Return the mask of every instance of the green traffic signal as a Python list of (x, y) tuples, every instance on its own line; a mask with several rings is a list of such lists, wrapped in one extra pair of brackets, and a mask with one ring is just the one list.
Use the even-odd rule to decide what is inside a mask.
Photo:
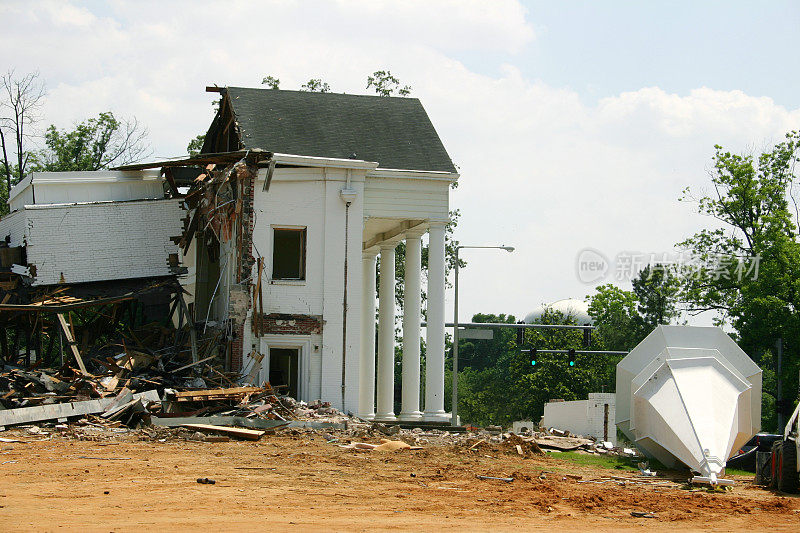
[(537, 364), (536, 357), (537, 353), (537, 349), (533, 348), (530, 350), (531, 364), (533, 366), (535, 366)]
[(574, 367), (575, 365), (575, 353), (576, 355), (575, 349), (569, 349), (568, 354), (568, 363), (570, 367)]

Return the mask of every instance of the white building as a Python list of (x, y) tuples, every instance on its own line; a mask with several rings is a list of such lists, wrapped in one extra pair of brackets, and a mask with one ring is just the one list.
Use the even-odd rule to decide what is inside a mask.
[(72, 172), (32, 173), (11, 189), (9, 197), (11, 212), (0, 220), (0, 239), (8, 238), (9, 247), (25, 249), (24, 269), (31, 284), (35, 286), (65, 283), (74, 284), (119, 279), (146, 278), (170, 276), (169, 255), (177, 259), (178, 247), (169, 237), (182, 233), (180, 199), (165, 199), (163, 180), (158, 171), (123, 172), (119, 171), (99, 171), (95, 172)]
[[(259, 374), (260, 381), (285, 382), (302, 400), (323, 399), (352, 412), (382, 420), (444, 420), (444, 351), (445, 227), (448, 221), (449, 191), (458, 174), (420, 102), (415, 99), (260, 89), (224, 88), (219, 112), (206, 137), (203, 153), (262, 149), (274, 153), (270, 163), (262, 162), (252, 189), (252, 257), (263, 260), (261, 320), (259, 335), (252, 335), (253, 308), (249, 310), (241, 330), (243, 374)], [(395, 247), (404, 240), (406, 249), (403, 331), (402, 412), (394, 412)], [(421, 244), (426, 233), (430, 244), (427, 277), (427, 360), (424, 407), (420, 402)], [(375, 338), (376, 288), (376, 258), (381, 264), (377, 344)], [(200, 312), (209, 299), (196, 290)], [(231, 307), (212, 309), (222, 319)], [(221, 284), (230, 283), (235, 278), (230, 272)], [(206, 279), (209, 289), (215, 279)]]
[[(181, 248), (181, 263), (189, 272), (182, 280), (195, 320), (229, 324), (233, 340), (232, 367), (253, 381), (287, 385), (290, 393), (303, 400), (321, 399), (360, 416), (382, 420), (449, 420), (444, 410), (445, 290), (445, 226), (449, 220), (449, 191), (458, 174), (420, 102), (415, 99), (258, 89), (222, 88), (220, 109), (209, 130), (201, 155), (193, 159), (126, 166), (119, 171), (65, 176), (36, 175), (12, 194), (12, 214), (0, 221), (0, 234), (11, 234), (12, 244), (26, 247), (28, 262), (37, 266), (29, 275), (34, 283), (49, 284), (170, 274), (169, 256)], [(402, 408), (395, 413), (395, 247), (405, 242), (405, 260), (402, 375)], [(423, 277), (427, 280), (426, 383), (420, 383), (421, 294)], [(185, 197), (176, 184), (178, 174), (190, 175), (191, 192)], [(429, 242), (427, 276), (422, 275), (422, 240)], [(50, 227), (50, 239), (26, 228)], [(380, 258), (380, 295), (376, 296), (376, 262)], [(136, 205), (139, 213), (121, 213), (127, 205)], [(44, 221), (39, 211), (59, 212)], [(157, 206), (158, 213), (146, 212), (145, 205)]]

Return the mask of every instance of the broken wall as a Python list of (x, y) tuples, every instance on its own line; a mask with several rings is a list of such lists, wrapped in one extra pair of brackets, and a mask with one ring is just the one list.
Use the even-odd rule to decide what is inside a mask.
[(602, 441), (606, 435), (611, 443), (616, 444), (615, 405), (615, 393), (590, 393), (587, 400), (569, 401), (551, 401), (544, 405), (544, 414), (541, 425), (569, 431), (575, 435), (592, 436)]
[[(25, 240), (28, 265), (36, 265), (33, 285), (45, 285), (61, 283), (73, 283), (171, 275), (168, 260), (169, 254), (178, 252), (178, 247), (169, 238), (182, 233), (181, 218), (185, 215), (179, 206), (179, 199), (110, 202), (64, 205), (42, 205), (28, 206), (22, 211), (12, 214), (12, 242)], [(22, 232), (16, 223), (19, 217), (23, 217)], [(5, 218), (0, 224), (1, 233), (6, 231)]]

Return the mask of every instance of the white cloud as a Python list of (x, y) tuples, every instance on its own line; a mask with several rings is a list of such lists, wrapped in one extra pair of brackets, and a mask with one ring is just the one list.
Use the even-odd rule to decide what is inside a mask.
[[(113, 2), (93, 12), (71, 3), (23, 2), (0, 5), (0, 48), (8, 50), (19, 73), (39, 68), (50, 86), (46, 119), (62, 127), (109, 109), (122, 116), (135, 116), (149, 127), (156, 156), (180, 155), (191, 138), (208, 128), (213, 96), (203, 91), (211, 83), (257, 86), (267, 73), (280, 77), (284, 88), (296, 88), (311, 77), (321, 77), (337, 91), (363, 93), (366, 75), (386, 67), (415, 89), (462, 174), (461, 186), (452, 193), (452, 206), (463, 210), (457, 238), (469, 244), (504, 243), (518, 246), (514, 255), (470, 251), (462, 285), (463, 316), (478, 311), (511, 312), (521, 316), (537, 304), (570, 296), (582, 297), (593, 289), (577, 282), (573, 262), (579, 250), (590, 245), (612, 256), (621, 250), (666, 251), (705, 222), (677, 199), (685, 185), (703, 186), (715, 142), (737, 151), (775, 140), (800, 123), (800, 110), (786, 110), (768, 98), (702, 87), (680, 96), (652, 86), (604, 98), (595, 104), (584, 104), (579, 93), (523, 76), (520, 51), (535, 38), (533, 25), (518, 2), (455, 1), (363, 2), (344, 0), (337, 2)], [(476, 73), (454, 58), (461, 52), (488, 51), (510, 55), (494, 76)]]

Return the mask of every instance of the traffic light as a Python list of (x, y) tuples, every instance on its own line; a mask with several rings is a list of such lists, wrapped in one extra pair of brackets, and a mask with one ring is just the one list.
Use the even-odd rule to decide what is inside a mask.
[(568, 352), (568, 363), (570, 367), (574, 367), (575, 365), (575, 360), (576, 354), (575, 349), (569, 349)]
[[(524, 342), (524, 328), (517, 328), (516, 331), (516, 343), (518, 346), (522, 346)], [(521, 320), (518, 324), (522, 324)]]
[(583, 332), (583, 344), (584, 348), (589, 348), (591, 345), (591, 330), (589, 329), (584, 329)]
[(530, 354), (531, 366), (536, 366), (537, 362), (537, 349), (535, 348), (531, 348), (530, 350)]

